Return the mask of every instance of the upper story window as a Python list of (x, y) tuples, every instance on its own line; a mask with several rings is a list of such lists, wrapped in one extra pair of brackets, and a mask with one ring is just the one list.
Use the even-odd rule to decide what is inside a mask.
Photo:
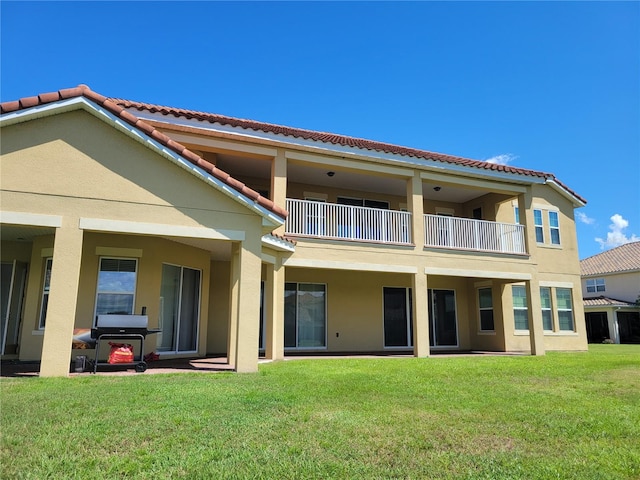
[(534, 217), (534, 223), (536, 243), (541, 244), (548, 244), (554, 246), (559, 246), (561, 242), (559, 216), (559, 212), (552, 207), (542, 206), (533, 209)]
[(587, 279), (586, 282), (587, 292), (592, 293), (599, 292), (603, 292), (606, 290), (605, 279), (603, 278), (600, 278), (596, 279)]
[(373, 208), (384, 209), (389, 209), (389, 202), (383, 201), (374, 200), (358, 198), (344, 197), (337, 197), (337, 202), (338, 204), (354, 206), (361, 206)]
[(549, 211), (548, 213), (549, 219), (549, 223), (551, 243), (554, 245), (560, 245), (560, 236), (559, 221), (558, 212), (554, 211)]
[(101, 258), (98, 279), (96, 306), (95, 312), (96, 316), (102, 314), (133, 314), (136, 282), (137, 263), (137, 259), (113, 258)]
[(544, 231), (542, 211), (535, 209), (534, 212), (534, 220), (536, 240), (537, 243), (544, 243)]

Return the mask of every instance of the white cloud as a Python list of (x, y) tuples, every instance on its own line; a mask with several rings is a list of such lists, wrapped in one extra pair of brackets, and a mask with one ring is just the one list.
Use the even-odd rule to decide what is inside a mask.
[(610, 230), (607, 234), (606, 241), (599, 237), (594, 240), (600, 244), (601, 249), (612, 248), (631, 242), (640, 241), (640, 238), (633, 233), (629, 238), (624, 231), (628, 228), (629, 222), (620, 215), (616, 213), (610, 218), (613, 223), (609, 225)]
[(484, 160), (488, 163), (503, 165), (506, 165), (518, 158), (517, 156), (510, 154), (500, 154)]
[(576, 212), (577, 219), (581, 222), (588, 225), (591, 225), (595, 223), (595, 219), (588, 217), (585, 213), (581, 212)]

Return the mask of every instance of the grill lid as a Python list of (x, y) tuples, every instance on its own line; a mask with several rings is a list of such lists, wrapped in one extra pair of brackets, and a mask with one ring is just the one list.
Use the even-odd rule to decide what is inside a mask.
[(146, 329), (148, 325), (148, 316), (146, 315), (107, 314), (102, 314), (97, 316), (96, 328), (109, 328), (132, 329)]

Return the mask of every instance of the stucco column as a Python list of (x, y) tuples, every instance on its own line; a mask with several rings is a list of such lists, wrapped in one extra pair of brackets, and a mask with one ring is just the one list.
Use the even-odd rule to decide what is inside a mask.
[(54, 244), (50, 286), (43, 342), (40, 373), (40, 377), (68, 376), (70, 368), (73, 337), (82, 253), (83, 231), (78, 228), (78, 218), (68, 218), (64, 217), (62, 227), (56, 229)]
[(267, 276), (265, 284), (265, 307), (266, 311), (265, 354), (266, 358), (277, 360), (284, 358), (284, 300), (285, 268), (281, 263), (281, 259), (276, 259), (276, 263), (272, 265), (267, 265)]
[(430, 353), (429, 324), (427, 284), (427, 276), (424, 272), (424, 268), (419, 267), (418, 273), (413, 274), (412, 281), (413, 303), (413, 328), (414, 356), (419, 357), (428, 357)]
[(519, 223), (524, 226), (525, 232), (525, 241), (526, 251), (532, 259), (535, 259), (537, 255), (537, 244), (535, 234), (535, 226), (533, 209), (532, 194), (529, 187), (526, 192), (518, 196), (519, 219)]
[(407, 180), (407, 205), (408, 209), (411, 214), (412, 238), (415, 248), (421, 251), (424, 247), (424, 213), (422, 187), (422, 180), (418, 171), (416, 171), (413, 177)]
[(620, 338), (618, 325), (617, 318), (617, 311), (612, 309), (613, 308), (608, 308), (606, 311), (608, 325), (609, 329), (610, 339), (614, 341), (615, 344), (620, 344)]
[(528, 322), (531, 351), (532, 355), (545, 355), (544, 336), (540, 295), (540, 287), (537, 275), (533, 275), (531, 280), (525, 281), (527, 292)]
[[(271, 175), (271, 198), (276, 205), (286, 209), (287, 181), (287, 161), (285, 156), (284, 149), (279, 148), (272, 164)], [(285, 235), (285, 225), (282, 225), (274, 230), (273, 233), (280, 235)]]
[(229, 304), (230, 305), (229, 312), (228, 337), (227, 342), (227, 360), (230, 366), (235, 368), (236, 352), (237, 318), (238, 320), (238, 301), (240, 284), (239, 280), (240, 272), (240, 243), (233, 243), (231, 251), (230, 280), (230, 286), (229, 293), (230, 297)]
[(239, 250), (238, 280), (237, 285), (238, 290), (237, 299), (236, 333), (235, 368), (236, 372), (257, 372), (258, 366), (259, 331), (261, 268), (261, 240), (259, 235), (247, 235), (247, 239), (243, 241)]

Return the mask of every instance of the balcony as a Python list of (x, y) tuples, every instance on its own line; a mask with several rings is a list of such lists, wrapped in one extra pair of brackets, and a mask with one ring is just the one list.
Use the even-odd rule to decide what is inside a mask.
[[(412, 245), (411, 214), (407, 212), (293, 199), (288, 199), (286, 204), (289, 215), (286, 221), (286, 234), (301, 237), (401, 245)], [(526, 254), (524, 234), (524, 229), (522, 225), (427, 214), (424, 218), (425, 233), (424, 246), (472, 251), (514, 254)]]
[(426, 214), (424, 218), (425, 224), (425, 239), (424, 243), (426, 247), (436, 247), (454, 249), (513, 254), (526, 254), (524, 232), (524, 225), (511, 224), (480, 220)]
[(344, 205), (304, 200), (287, 199), (286, 207), (289, 213), (286, 223), (286, 233), (293, 236), (390, 244), (405, 245), (411, 245), (411, 214), (407, 212)]

